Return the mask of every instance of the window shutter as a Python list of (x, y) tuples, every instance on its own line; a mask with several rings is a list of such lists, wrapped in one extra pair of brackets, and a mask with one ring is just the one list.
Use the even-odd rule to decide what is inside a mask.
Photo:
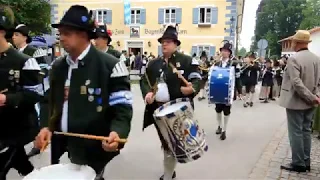
[(218, 7), (215, 7), (211, 8), (211, 24), (217, 24), (218, 22)]
[(107, 10), (107, 14), (106, 18), (107, 16), (105, 23), (108, 24), (112, 24), (112, 10)]
[(192, 46), (191, 52), (191, 56), (193, 56), (195, 53), (197, 56), (197, 51), (198, 47), (196, 46)]
[(164, 9), (163, 8), (159, 8), (158, 11), (158, 24), (164, 24)]
[(162, 46), (160, 44), (158, 47), (158, 55), (161, 56), (162, 56)]
[(198, 24), (199, 20), (199, 8), (193, 8), (193, 24)]
[(181, 24), (182, 20), (182, 8), (176, 8), (176, 22), (177, 24)]
[(140, 9), (140, 24), (146, 24), (146, 9)]
[(215, 55), (216, 47), (214, 46), (210, 46), (210, 49), (209, 56), (212, 57)]

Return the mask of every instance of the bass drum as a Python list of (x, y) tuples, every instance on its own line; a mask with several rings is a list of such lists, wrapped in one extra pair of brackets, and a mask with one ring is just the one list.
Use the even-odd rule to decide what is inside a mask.
[(233, 103), (233, 99), (235, 86), (235, 70), (233, 66), (226, 68), (224, 68), (215, 66), (210, 69), (209, 74), (209, 80), (208, 100), (209, 104), (225, 104), (230, 105)]

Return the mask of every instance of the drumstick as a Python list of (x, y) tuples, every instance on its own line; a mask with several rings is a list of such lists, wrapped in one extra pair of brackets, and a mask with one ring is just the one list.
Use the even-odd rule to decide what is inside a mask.
[(186, 86), (189, 86), (189, 83), (181, 74), (172, 63), (169, 63), (170, 67), (174, 70), (172, 71), (177, 74), (180, 79), (184, 82)]
[[(55, 131), (54, 134), (67, 136), (76, 137), (87, 139), (95, 140), (104, 141), (109, 141), (109, 137), (99, 136), (85, 134), (71, 133), (59, 132)], [(115, 142), (122, 143), (126, 143), (127, 141), (127, 139), (116, 139)]]
[(44, 152), (48, 145), (49, 145), (49, 141), (45, 141), (45, 143), (43, 147), (41, 148), (40, 152)]

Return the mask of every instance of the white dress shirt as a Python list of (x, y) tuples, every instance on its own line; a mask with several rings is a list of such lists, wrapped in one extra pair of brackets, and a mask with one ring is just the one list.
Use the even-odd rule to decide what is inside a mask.
[[(72, 70), (78, 68), (78, 62), (82, 60), (88, 53), (91, 47), (91, 44), (89, 44), (87, 48), (81, 53), (77, 59), (77, 61), (73, 61), (69, 55), (67, 55), (66, 60), (69, 66), (68, 72), (68, 76), (66, 81), (65, 83), (65, 87), (70, 87), (72, 74)], [(68, 132), (68, 100), (66, 100), (63, 105), (63, 109), (61, 121), (61, 130), (64, 132)]]

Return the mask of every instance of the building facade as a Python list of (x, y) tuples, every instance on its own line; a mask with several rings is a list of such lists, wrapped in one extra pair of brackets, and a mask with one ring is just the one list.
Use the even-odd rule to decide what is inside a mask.
[(112, 45), (119, 50), (125, 50), (136, 53), (151, 52), (156, 55), (161, 55), (161, 47), (157, 40), (161, 36), (168, 25), (174, 25), (178, 24), (178, 35), (181, 42), (180, 50), (191, 55), (195, 53), (199, 55), (204, 49), (210, 56), (214, 56), (219, 50), (222, 40), (229, 40), (236, 42), (237, 33), (241, 32), (242, 17), (244, 0), (130, 0), (131, 16), (131, 22), (126, 24), (124, 13), (124, 0), (92, 0), (88, 1), (82, 0), (52, 0), (52, 22), (58, 22), (69, 7), (75, 4), (83, 5), (92, 10), (98, 23), (102, 23), (107, 24), (107, 28), (112, 30)]
[[(311, 37), (310, 37), (312, 42), (308, 45), (309, 50), (314, 53), (320, 57), (320, 27), (316, 27), (310, 30), (309, 30)], [(292, 48), (291, 44), (292, 44), (291, 40), (293, 36), (289, 36), (291, 37), (288, 37), (279, 41), (279, 44), (280, 42), (282, 46), (282, 50), (281, 55), (289, 55), (289, 56), (294, 54), (295, 53), (293, 49)]]

